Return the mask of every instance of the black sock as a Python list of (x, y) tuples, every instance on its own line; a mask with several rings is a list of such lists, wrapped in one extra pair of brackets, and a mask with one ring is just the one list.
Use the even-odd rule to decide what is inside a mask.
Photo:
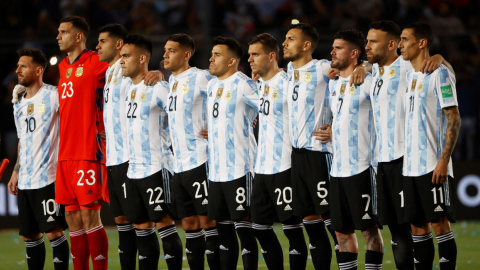
[(155, 233), (155, 227), (147, 229), (135, 229), (138, 251), (139, 265), (139, 269), (158, 269), (159, 256), (160, 250), (159, 242), (157, 237)]
[(241, 243), (241, 251), (244, 269), (249, 270), (254, 270), (258, 269), (258, 247), (257, 242), (253, 233), (252, 222), (248, 221), (240, 220), (242, 221), (235, 221), (235, 228)]
[(375, 269), (382, 270), (383, 254), (384, 253), (375, 251), (369, 250), (368, 250), (366, 251), (365, 260), (365, 268), (368, 270), (377, 270)]
[(357, 270), (358, 260), (357, 262), (358, 255), (357, 253), (343, 252), (339, 252), (338, 259), (337, 259), (339, 267), (339, 269), (344, 270)]
[(414, 251), (415, 259), (414, 258), (415, 265), (416, 270), (432, 270), (435, 253), (432, 235), (432, 232), (424, 235), (414, 235), (412, 236), (414, 244)]
[(301, 221), (296, 224), (283, 224), (284, 235), (288, 238), (289, 242), (289, 263), (291, 269), (297, 269), (304, 270), (306, 267), (308, 255), (308, 251), (303, 231), (303, 227)]
[(316, 269), (329, 269), (330, 267), (332, 255), (332, 249), (324, 223), (322, 220), (303, 220), (304, 225), (310, 240), (309, 246), (313, 264)]
[(53, 250), (53, 255), (54, 269), (57, 270), (67, 270), (69, 267), (69, 258), (70, 252), (68, 243), (67, 239), (65, 235), (60, 236), (60, 237), (50, 240), (51, 246)]
[(216, 223), (217, 231), (218, 229), (219, 243), (220, 243), (219, 248), (221, 269), (225, 269), (227, 270), (232, 269), (236, 269), (238, 260), (239, 249), (237, 237), (233, 221), (221, 221)]
[(205, 238), (203, 229), (196, 230), (191, 230), (185, 231), (186, 235), (186, 248), (185, 250), (189, 266), (191, 270), (204, 269), (205, 244)]
[(456, 270), (457, 248), (456, 243), (452, 231), (441, 235), (436, 236), (437, 244), (438, 242), (439, 257), (440, 269), (443, 270), (451, 270), (449, 269)]
[[(335, 230), (331, 229), (331, 219), (326, 219), (324, 222), (328, 232), (329, 232), (334, 242), (334, 248), (337, 259), (338, 260), (339, 247), (338, 242), (336, 235)], [(338, 266), (338, 262), (337, 260), (337, 264)]]
[(212, 227), (205, 230), (206, 239), (205, 241), (205, 245), (207, 260), (210, 269), (213, 270), (220, 270), (220, 262), (219, 245), (219, 241), (218, 232), (216, 227)]
[(397, 269), (402, 270), (414, 270), (414, 250), (412, 237), (411, 230), (411, 225), (408, 223), (397, 225), (388, 225), (392, 236), (391, 244), (395, 262)]
[(182, 243), (180, 238), (177, 232), (175, 225), (171, 225), (160, 229), (158, 231), (162, 241), (164, 254), (167, 265), (169, 270), (182, 269), (183, 253)]
[(134, 224), (132, 223), (128, 224), (117, 224), (117, 226), (119, 237), (119, 242), (118, 249), (120, 260), (121, 270), (135, 270), (136, 266), (137, 256), (137, 242)]
[(261, 246), (261, 250), (268, 269), (284, 269), (283, 265), (284, 261), (283, 256), (283, 252), (279, 241), (273, 229), (272, 225), (253, 224), (254, 234)]
[(46, 253), (45, 245), (44, 243), (43, 234), (42, 237), (36, 240), (30, 241), (25, 241), (26, 247), (26, 253), (28, 268), (30, 270), (43, 270), (44, 268)]

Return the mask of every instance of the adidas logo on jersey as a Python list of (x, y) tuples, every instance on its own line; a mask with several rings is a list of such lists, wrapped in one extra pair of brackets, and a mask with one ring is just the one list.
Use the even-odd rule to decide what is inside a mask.
[(94, 195), (94, 193), (91, 188), (86, 194), (87, 195)]
[[(26, 254), (26, 258), (29, 259), (30, 259), (32, 258), (27, 255), (29, 254)], [(74, 258), (73, 255), (72, 258)]]
[(244, 248), (242, 251), (242, 256), (246, 254), (251, 253), (250, 251), (249, 251)]
[(159, 204), (158, 206), (154, 208), (154, 211), (162, 211), (163, 210)]
[(290, 211), (293, 209), (289, 206), (291, 205), (286, 204), (288, 205), (284, 208), (284, 211)]
[(262, 255), (263, 254), (267, 253), (267, 251), (264, 251), (262, 248), (261, 251)]
[(310, 250), (315, 249), (317, 248), (311, 244), (309, 244), (309, 249), (312, 249)]
[(99, 255), (94, 259), (97, 260), (105, 260), (106, 258), (101, 254)]
[(339, 244), (335, 245), (335, 250), (339, 250), (339, 245), (337, 245)]
[(235, 209), (238, 211), (244, 211), (245, 210), (243, 206), (241, 205), (240, 205)]
[(371, 219), (371, 218), (368, 214), (367, 212), (362, 218), (363, 219)]
[(210, 92), (209, 97), (212, 97), (212, 92)]
[(174, 258), (175, 257), (168, 254), (166, 254), (165, 257), (166, 261), (168, 259)]
[(207, 255), (214, 254), (214, 251), (208, 250), (206, 250), (206, 253)]
[(289, 254), (295, 255), (299, 255), (302, 254), (294, 249), (290, 251), (289, 250)]
[(416, 258), (414, 258), (414, 262), (415, 264), (419, 263), (418, 259), (417, 261)]
[(443, 209), (439, 204), (434, 210), (434, 212), (442, 212), (443, 210)]
[(321, 205), (328, 205), (328, 202), (324, 199), (323, 199), (320, 204)]
[(219, 249), (228, 251), (229, 249), (225, 247), (222, 245), (220, 245)]
[(187, 254), (191, 254), (192, 252), (186, 248), (185, 251)]
[(59, 260), (56, 256), (53, 261), (55, 263), (61, 263), (64, 261)]
[(148, 258), (145, 256), (139, 255), (139, 260), (142, 260)]
[[(71, 254), (71, 258), (74, 259), (77, 257), (73, 256), (72, 252)], [(28, 258), (28, 255), (27, 256)]]
[(443, 257), (438, 261), (441, 263), (445, 263), (450, 261), (448, 260)]
[(119, 254), (123, 253), (123, 251), (119, 249), (118, 248), (118, 252)]
[(332, 96), (336, 96), (336, 92), (335, 90), (332, 94)]
[(51, 222), (55, 221), (55, 220), (51, 215), (47, 220), (47, 222)]
[(202, 203), (202, 205), (207, 205), (208, 204), (208, 200), (206, 199), (204, 199)]
[(399, 245), (397, 243), (393, 242), (393, 240), (391, 240), (391, 245), (394, 246)]

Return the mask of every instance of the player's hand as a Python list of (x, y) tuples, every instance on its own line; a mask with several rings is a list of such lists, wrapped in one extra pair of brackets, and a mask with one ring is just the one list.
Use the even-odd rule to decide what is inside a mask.
[(424, 59), (424, 60), (421, 67), (419, 71), (423, 73), (431, 73), (437, 69), (443, 62), (444, 58), (440, 55), (438, 54), (431, 57)]
[(9, 193), (13, 195), (17, 195), (18, 193), (18, 179), (19, 177), (18, 172), (14, 171), (12, 174), (11, 178), (8, 184), (8, 189)]
[(313, 134), (316, 138), (316, 140), (318, 140), (323, 144), (327, 143), (332, 140), (332, 134), (331, 125), (323, 125), (323, 126), (313, 132)]
[(365, 66), (359, 65), (361, 66), (358, 66), (351, 76), (350, 81), (350, 85), (359, 85), (363, 84), (365, 78), (367, 73), (367, 69)]
[(447, 181), (448, 179), (448, 161), (446, 161), (442, 159), (440, 159), (434, 170), (432, 180), (432, 184), (441, 184)]
[(330, 68), (327, 74), (327, 77), (334, 80), (335, 78), (336, 80), (337, 76), (340, 72), (339, 70), (334, 68)]
[(252, 71), (252, 79), (255, 83), (256, 82), (260, 79), (260, 75), (258, 74), (254, 74)]
[(208, 130), (206, 129), (202, 129), (200, 133), (203, 138), (207, 140), (208, 140)]
[(253, 121), (252, 127), (255, 128), (257, 123), (257, 119), (256, 117)]
[(144, 80), (145, 85), (152, 86), (150, 85), (154, 85), (159, 82), (165, 79), (163, 73), (157, 70), (154, 71), (150, 71), (146, 73), (142, 79)]
[(104, 131), (100, 131), (99, 133), (100, 137), (104, 140), (106, 140), (106, 132)]

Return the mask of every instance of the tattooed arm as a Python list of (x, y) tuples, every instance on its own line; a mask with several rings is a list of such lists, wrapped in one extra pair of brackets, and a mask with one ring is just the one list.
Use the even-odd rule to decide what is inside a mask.
[(445, 144), (439, 161), (433, 173), (432, 182), (434, 184), (439, 184), (443, 183), (447, 181), (448, 173), (448, 164), (457, 140), (460, 128), (461, 122), (458, 107), (449, 107), (442, 109), (447, 119), (447, 127), (445, 139)]
[(17, 160), (11, 178), (8, 184), (8, 188), (9, 192), (13, 195), (17, 195), (18, 193), (18, 183), (20, 166), (19, 162), (20, 150), (20, 142), (18, 143), (18, 147)]

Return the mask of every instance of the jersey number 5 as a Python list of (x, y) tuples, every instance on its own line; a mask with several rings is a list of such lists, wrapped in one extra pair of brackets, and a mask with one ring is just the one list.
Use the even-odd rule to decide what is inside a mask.
[(68, 84), (66, 83), (64, 83), (60, 86), (63, 87), (62, 95), (62, 99), (65, 99), (67, 97), (72, 97), (74, 93), (73, 86), (72, 82), (68, 82)]

